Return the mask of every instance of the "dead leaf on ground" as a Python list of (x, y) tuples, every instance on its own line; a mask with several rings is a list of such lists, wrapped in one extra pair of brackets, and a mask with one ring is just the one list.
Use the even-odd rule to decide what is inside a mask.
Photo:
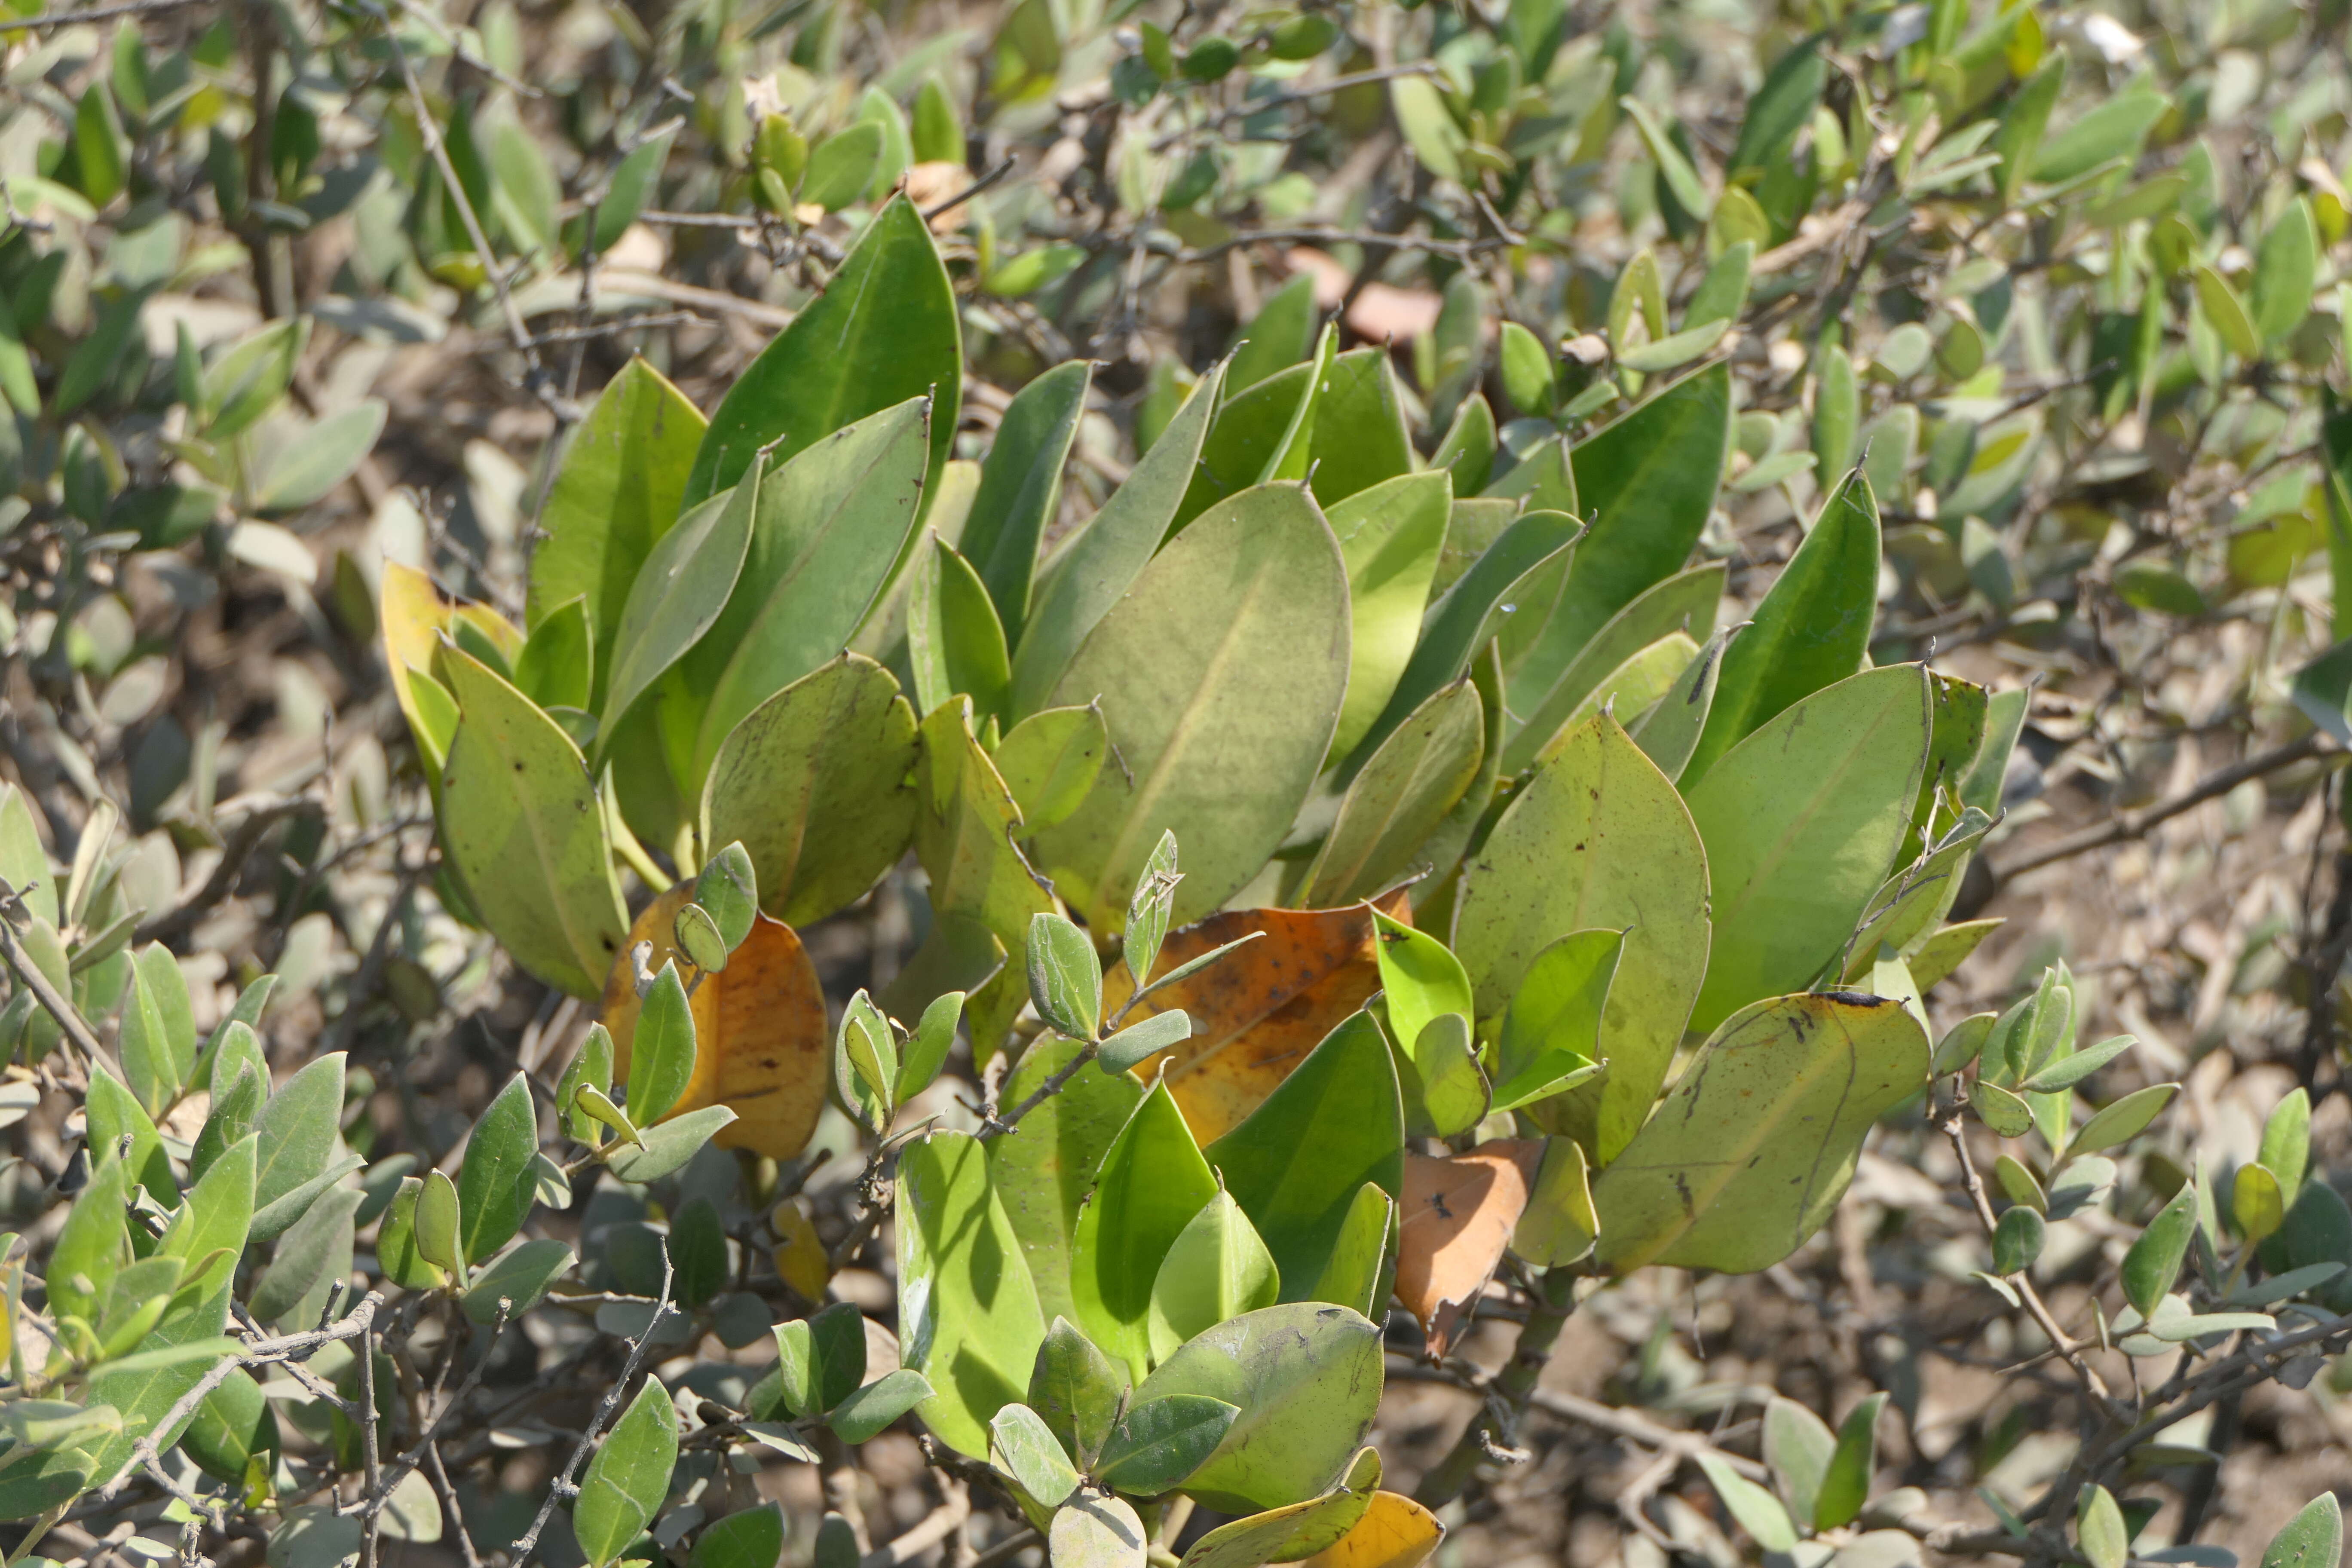
[(1408, 1153), (1405, 1160), (1395, 1295), (1423, 1325), (1432, 1356), (1443, 1356), (1465, 1306), (1477, 1296), (1493, 1274), (1513, 1234), (1538, 1172), (1545, 1146), (1543, 1140), (1494, 1140), (1462, 1155), (1439, 1158)]
[(1364, 1517), (1338, 1542), (1306, 1561), (1301, 1568), (1419, 1568), (1443, 1542), (1447, 1529), (1429, 1510), (1407, 1496), (1384, 1490), (1376, 1492)]
[[(1261, 1103), (1338, 1024), (1359, 1010), (1380, 985), (1370, 904), (1318, 910), (1260, 909), (1219, 914), (1168, 935), (1158, 962), (1160, 974), (1252, 932), (1259, 934), (1244, 948), (1179, 984), (1152, 994), (1128, 1017), (1129, 1024), (1160, 1012), (1181, 1009), (1190, 1016), (1193, 1033), (1182, 1045), (1147, 1059), (1134, 1070), (1147, 1083), (1165, 1065), (1169, 1085), (1195, 1138), (1204, 1145), (1231, 1130)], [(1124, 965), (1106, 974), (1105, 1009), (1115, 1013), (1134, 989)], [(1410, 920), (1402, 892), (1381, 906), (1394, 919)]]
[[(707, 977), (690, 1002), (698, 1038), (695, 1072), (669, 1117), (723, 1102), (739, 1118), (712, 1139), (720, 1147), (747, 1149), (780, 1161), (799, 1154), (813, 1135), (825, 1102), (831, 1067), (826, 1009), (817, 973), (792, 927), (761, 914), (723, 972)], [(677, 912), (691, 898), (691, 884), (681, 884), (660, 896), (638, 917), (604, 989), (603, 1014), (614, 1043), (616, 1080), (625, 1082), (638, 1006), (627, 953), (640, 942), (652, 942), (651, 969), (681, 955), (673, 931)]]

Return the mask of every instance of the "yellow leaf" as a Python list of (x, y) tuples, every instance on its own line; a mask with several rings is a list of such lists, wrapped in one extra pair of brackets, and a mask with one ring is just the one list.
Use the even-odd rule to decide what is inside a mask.
[[(817, 973), (793, 928), (761, 914), (723, 973), (707, 975), (691, 997), (698, 1046), (694, 1071), (683, 1094), (664, 1121), (715, 1104), (727, 1104), (739, 1118), (712, 1139), (719, 1147), (747, 1149), (779, 1161), (798, 1155), (813, 1135), (825, 1101), (830, 1071), (830, 1046), (824, 1004)], [(677, 912), (692, 897), (692, 884), (682, 884), (659, 896), (639, 915), (606, 982), (603, 1017), (614, 1040), (614, 1079), (625, 1082), (638, 1006), (628, 954), (638, 942), (651, 942), (650, 967), (656, 972), (671, 958), (688, 965), (674, 937)]]
[(1417, 1568), (1431, 1556), (1446, 1533), (1445, 1528), (1428, 1509), (1404, 1495), (1382, 1490), (1376, 1492), (1364, 1517), (1337, 1543), (1306, 1561), (1302, 1568)]

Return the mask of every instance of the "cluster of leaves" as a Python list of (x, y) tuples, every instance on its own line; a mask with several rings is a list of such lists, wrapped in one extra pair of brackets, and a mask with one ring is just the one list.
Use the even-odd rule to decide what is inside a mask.
[[(0, 28), (29, 100), (0, 125), (0, 538), (14, 574), (0, 639), (25, 655), (50, 760), (0, 802), (14, 1116), (62, 1088), (87, 1128), (71, 1215), (0, 1247), (8, 1308), (0, 1514), (58, 1541), (126, 1493), (197, 1551), (234, 1513), (267, 1531), (276, 1568), (319, 1568), (486, 1525), (454, 1486), (489, 1449), (441, 1445), (510, 1330), (585, 1314), (618, 1366), (509, 1552), (524, 1568), (562, 1507), (586, 1561), (772, 1568), (789, 1523), (729, 1482), (775, 1458), (825, 1466), (908, 1419), (944, 1478), (986, 1489), (1061, 1568), (1410, 1568), (1437, 1545), (1441, 1507), (1510, 1449), (1567, 1314), (1654, 1266), (1748, 1274), (1788, 1261), (1831, 1219), (1874, 1126), (1944, 1138), (1966, 1184), (1976, 1279), (2072, 1374), (2086, 1435), (2065, 1468), (1979, 1538), (1876, 1486), (1879, 1392), (1837, 1429), (1785, 1398), (1767, 1406), (1758, 1458), (1669, 1433), (1758, 1550), (1866, 1568), (1917, 1549), (2207, 1563), (2194, 1544), (2140, 1549), (2172, 1426), (2268, 1378), (2302, 1388), (2351, 1334), (2352, 1213), (2312, 1163), (2308, 1098), (2281, 1101), (2253, 1161), (2184, 1169), (2142, 1143), (2179, 1086), (2122, 1088), (2131, 1036), (2077, 1047), (2074, 976), (1935, 1031), (1930, 999), (2000, 924), (1959, 909), (2004, 813), (2031, 696), (1929, 667), (1939, 635), (2115, 662), (2134, 711), (2180, 727), (2158, 627), (2251, 617), (2270, 627), (2240, 719), (2351, 741), (2352, 423), (2330, 384), (2346, 355), (2340, 17), (2258, 7), (2176, 19), (2156, 52), (2109, 17), (1952, 3), (1766, 21), (1744, 93), (1709, 93), (1679, 45), (1578, 28), (1564, 5), (1156, 14), (1023, 1), (859, 79), (861, 7), (607, 16), (591, 65), (529, 69), (519, 12), (495, 2), (463, 24), (364, 3), (186, 29)], [(373, 1158), (372, 1073), (318, 1046), (273, 1089), (258, 977), (205, 1039), (173, 952), (280, 816), (311, 833), (295, 915), (331, 861), (297, 803), (215, 813), (218, 732), (157, 727), (118, 760), (142, 662), (115, 574), (172, 561), (270, 570), (306, 610), (315, 568), (296, 514), (382, 482), (367, 353), (466, 325), (549, 418), (524, 593), (496, 548), (339, 555), (327, 596), (404, 716), (437, 851), (404, 869), (362, 977), (407, 963), (404, 1016), (434, 1017), (412, 889), (449, 931), (484, 933), (582, 1029), (556, 1081), (520, 1071), (457, 1136)], [(913, 953), (830, 1019), (812, 927), (912, 880), (925, 916)], [(1394, 1365), (1480, 1394), (1484, 1408), (1407, 1499), (1370, 1444)], [(789, 323), (749, 364), (703, 363), (646, 300)], [(99, 803), (126, 762), (134, 844), (102, 804), (54, 866), (33, 803), (54, 773)], [(2072, 1328), (2050, 1302), (2056, 1227), (2095, 1217), (2115, 1236)], [(1253, 251), (1291, 276), (1171, 335), (1164, 304)], [(639, 1379), (650, 1351), (702, 1335), (777, 1354), (761, 1381), (711, 1364)], [(803, 1191), (843, 1143), (865, 1155), (846, 1233), (827, 1246)], [(898, 1353), (833, 1279), (887, 1237)], [(1485, 1303), (1517, 1305), (1518, 1354), (1489, 1375), (1460, 1355)], [(259, 319), (219, 333), (186, 305), (245, 267)], [(2341, 1550), (2327, 1498), (2279, 1536), (2281, 1568)], [(629, 332), (650, 350), (576, 403), (591, 345)], [(833, 1564), (865, 1544), (837, 1492), (813, 1550)], [(224, 870), (179, 904), (177, 852), (219, 848)], [(2267, 132), (2240, 164), (2217, 156), (2263, 89)], [(295, 265), (337, 228), (357, 236), (323, 285)], [(1391, 1301), (1419, 1325), (1419, 1359), (1382, 1350)], [(1089, 428), (1132, 406), (1131, 465)], [(561, 1215), (604, 1201), (601, 1257)], [(2118, 1395), (2114, 1356), (2171, 1369)], [(1769, 586), (1745, 556), (1787, 522)]]

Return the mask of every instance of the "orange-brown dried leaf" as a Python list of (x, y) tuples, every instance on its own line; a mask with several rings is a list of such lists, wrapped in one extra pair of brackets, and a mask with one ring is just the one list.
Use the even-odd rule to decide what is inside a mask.
[[(745, 1149), (779, 1160), (795, 1156), (806, 1146), (822, 1114), (829, 1084), (830, 1053), (825, 1006), (817, 973), (793, 928), (761, 914), (722, 973), (709, 975), (692, 995), (691, 1007), (697, 1033), (696, 1069), (669, 1117), (723, 1102), (738, 1118), (712, 1140), (719, 1147)], [(650, 966), (657, 973), (666, 960), (685, 961), (674, 937), (676, 914), (691, 897), (691, 884), (681, 884), (658, 897), (637, 919), (604, 987), (604, 1018), (614, 1042), (616, 1079), (625, 1081), (638, 1005), (627, 954), (640, 941), (653, 943)]]
[[(1165, 1066), (1169, 1086), (1197, 1141), (1204, 1146), (1246, 1119), (1338, 1024), (1357, 1011), (1381, 987), (1370, 904), (1318, 910), (1263, 909), (1221, 913), (1168, 935), (1155, 973), (1165, 973), (1216, 948), (1256, 932), (1256, 940), (1184, 981), (1147, 996), (1126, 1021), (1180, 1008), (1190, 1016), (1193, 1034), (1184, 1043), (1139, 1064), (1135, 1074), (1147, 1082)], [(1105, 975), (1106, 1014), (1121, 1006), (1134, 988), (1124, 965)], [(1401, 892), (1381, 906), (1394, 919), (1410, 920)]]
[(1465, 1306), (1477, 1296), (1496, 1268), (1536, 1181), (1545, 1147), (1543, 1140), (1494, 1140), (1461, 1155), (1442, 1158), (1407, 1154), (1400, 1214), (1396, 1297), (1423, 1325), (1433, 1356), (1444, 1354)]

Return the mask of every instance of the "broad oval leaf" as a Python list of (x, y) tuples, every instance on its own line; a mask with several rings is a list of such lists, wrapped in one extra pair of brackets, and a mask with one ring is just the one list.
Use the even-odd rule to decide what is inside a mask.
[(1716, 938), (1691, 1028), (1712, 1029), (1738, 1007), (1803, 986), (1839, 955), (1889, 868), (1909, 822), (1929, 739), (1927, 686), (1919, 666), (1894, 666), (1846, 679), (1800, 701), (1735, 746), (1687, 795), (1690, 816), (1706, 845)]
[(1324, 1303), (1297, 1302), (1256, 1310), (1217, 1325), (1181, 1346), (1137, 1389), (1136, 1406), (1175, 1394), (1202, 1394), (1235, 1406), (1242, 1412), (1212, 1455), (1184, 1483), (1184, 1490), (1208, 1507), (1233, 1513), (1249, 1513), (1307, 1500), (1324, 1493), (1347, 1468), (1376, 1414), (1382, 1380), (1380, 1329), (1350, 1309)]
[(1744, 1273), (1768, 1268), (1789, 1255), (1818, 1228), (1850, 1182), (1864, 1137), (1879, 1113), (1924, 1085), (1929, 1066), (1926, 1033), (1904, 1005), (1891, 999), (1832, 993), (1786, 996), (1753, 1005), (1726, 1023), (1701, 1049), (1658, 1110), (1595, 1184), (1601, 1268), (1620, 1276), (1651, 1262)]
[(442, 789), (441, 837), (477, 909), (516, 961), (544, 980), (574, 995), (591, 996), (617, 954), (627, 922), (612, 864), (606, 816), (577, 747), (555, 722), (485, 665), (452, 646), (439, 654), (462, 714)]
[(1076, 815), (1035, 841), (1047, 875), (1097, 931), (1116, 931), (1139, 872), (1164, 830), (1184, 845), (1185, 879), (1176, 890), (1173, 919), (1184, 921), (1213, 910), (1254, 876), (1286, 835), (1320, 766), (1337, 721), (1349, 646), (1345, 569), (1329, 530), (1304, 489), (1278, 485), (1246, 491), (1210, 510), (1142, 571), (1130, 592), (1100, 622), (1055, 686), (1052, 706), (1081, 706), (1098, 699), (1125, 768), (1105, 772)]
[(651, 1523), (667, 1495), (678, 1452), (677, 1416), (671, 1398), (657, 1380), (649, 1376), (589, 1463), (572, 1509), (574, 1534), (592, 1568), (607, 1568)]
[(1424, 846), (1477, 778), (1485, 752), (1483, 703), (1473, 682), (1465, 679), (1434, 693), (1385, 740), (1349, 786), (1333, 822), (1307, 872), (1300, 900), (1310, 908), (1327, 908), (1381, 893), (1413, 868)]
[(1092, 362), (1070, 361), (1036, 376), (1013, 398), (1002, 416), (958, 546), (979, 576), (995, 607), (1007, 646), (1018, 646), (1030, 606), (1034, 574), (1045, 530), (1058, 510), (1064, 470), (1091, 386)]
[(1045, 1331), (1021, 1246), (998, 1197), (982, 1145), (965, 1133), (940, 1132), (908, 1146), (899, 1158), (897, 1234), (902, 1363), (929, 1379), (935, 1394), (916, 1407), (924, 1421), (943, 1441), (971, 1458), (986, 1458), (989, 1422), (1003, 1405), (1022, 1398)]
[[(1076, 1320), (1078, 1313), (1070, 1289), (1071, 1250), (1079, 1215), (1097, 1171), (1143, 1096), (1143, 1086), (1129, 1075), (1082, 1071), (1024, 1118), (1016, 1136), (996, 1139), (987, 1150), (991, 1173), (1007, 1220), (1017, 1236), (1043, 1310), (1049, 1318)], [(1031, 1045), (1006, 1082), (1001, 1099), (1008, 1107), (1025, 1103), (1053, 1074), (1067, 1067), (1079, 1050), (1077, 1043), (1047, 1032)]]
[(1600, 1049), (1611, 1067), (1604, 1083), (1573, 1092), (1555, 1126), (1573, 1126), (1604, 1163), (1641, 1128), (1663, 1082), (1706, 972), (1709, 940), (1708, 858), (1682, 798), (1612, 717), (1597, 715), (1574, 730), (1506, 809), (1477, 855), (1465, 868), (1452, 943), (1473, 979), (1481, 1020), (1502, 1014), (1541, 953), (1570, 931), (1608, 928), (1627, 932), (1604, 1012)]
[(1097, 1179), (1076, 1222), (1072, 1242), (1070, 1284), (1080, 1323), (1103, 1351), (1125, 1359), (1139, 1376), (1152, 1361), (1150, 1321), (1156, 1280), (1172, 1246), (1204, 1205), (1219, 1194), (1218, 1184), (1164, 1081), (1147, 1094), (1102, 1158)]
[(729, 603), (749, 550), (763, 466), (756, 462), (733, 487), (694, 506), (651, 545), (630, 586), (614, 628), (598, 641), (610, 645), (611, 655), (599, 730), (599, 756), (609, 752), (633, 706), (711, 628)]
[[(894, 195), (869, 221), (824, 290), (745, 370), (715, 410), (687, 483), (687, 501), (692, 505), (736, 481), (763, 447), (778, 464), (857, 419), (912, 398), (929, 397), (943, 412), (961, 405), (961, 339), (952, 289), (929, 231), (911, 202)], [(929, 431), (929, 467), (936, 470), (950, 454), (955, 421), (944, 412)]]
[[(1453, 486), (1443, 469), (1426, 473), (1404, 473), (1331, 502), (1326, 512), (1348, 570), (1351, 628), (1349, 673), (1340, 719), (1330, 747), (1334, 759), (1349, 756), (1382, 711), (1412, 655), (1451, 519)], [(1323, 469), (1317, 468), (1318, 495), (1331, 494), (1322, 484)]]
[(915, 762), (916, 718), (892, 677), (875, 662), (851, 652), (821, 666), (761, 702), (729, 732), (713, 760), (701, 797), (705, 843), (740, 842), (751, 858), (762, 910), (789, 925), (803, 927), (857, 900), (904, 853), (915, 827), (915, 795), (908, 781)]

